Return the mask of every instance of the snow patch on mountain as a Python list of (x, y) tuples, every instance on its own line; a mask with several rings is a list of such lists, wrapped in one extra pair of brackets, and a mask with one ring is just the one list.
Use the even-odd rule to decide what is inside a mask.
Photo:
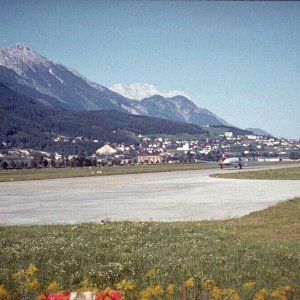
[(56, 79), (62, 83), (64, 83), (64, 81), (56, 75), (55, 74), (52, 69), (53, 68), (49, 68), (49, 73), (55, 77)]
[(134, 100), (141, 100), (145, 98), (148, 98), (155, 95), (159, 95), (164, 97), (167, 98), (171, 98), (177, 96), (183, 96), (189, 99), (191, 98), (185, 93), (186, 92), (176, 90), (164, 93), (161, 92), (157, 90), (157, 88), (153, 85), (141, 83), (134, 83), (129, 85), (118, 83), (109, 87), (109, 89), (127, 98)]

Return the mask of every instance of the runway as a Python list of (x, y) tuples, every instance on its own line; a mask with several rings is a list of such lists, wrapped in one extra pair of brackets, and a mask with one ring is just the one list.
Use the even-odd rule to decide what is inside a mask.
[[(254, 211), (261, 210), (277, 203), (300, 195), (300, 181), (281, 180), (244, 180), (211, 178), (210, 174), (235, 171), (237, 170), (204, 170), (126, 175), (105, 176), (78, 178), (0, 183), (0, 225), (25, 224), (63, 224), (89, 222), (134, 220), (145, 221), (179, 221), (223, 219), (242, 216)], [(254, 169), (279, 168), (273, 166), (256, 168)]]

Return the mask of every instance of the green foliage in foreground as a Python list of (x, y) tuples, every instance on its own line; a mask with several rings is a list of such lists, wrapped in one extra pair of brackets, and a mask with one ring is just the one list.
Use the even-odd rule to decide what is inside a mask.
[(300, 167), (296, 167), (298, 168), (285, 168), (273, 170), (255, 171), (240, 172), (236, 173), (218, 174), (212, 175), (212, 177), (224, 178), (239, 179), (255, 179), (276, 180), (300, 180)]
[[(51, 281), (56, 280), (66, 289), (76, 290), (86, 280), (99, 288), (112, 286), (124, 279), (133, 279), (141, 290), (149, 285), (145, 273), (154, 268), (158, 272), (157, 281), (164, 286), (172, 282), (179, 286), (189, 277), (210, 277), (222, 288), (235, 288), (243, 299), (253, 299), (254, 293), (262, 288), (273, 290), (280, 286), (290, 285), (294, 287), (292, 299), (300, 299), (299, 283), (300, 279), (300, 197), (242, 218), (223, 221), (159, 223), (155, 222), (121, 222), (101, 224), (88, 224), (61, 226), (14, 226), (0, 227), (0, 282), (10, 289), (13, 283), (11, 275), (21, 269), (25, 269), (32, 263), (39, 269), (38, 280), (45, 289)], [(250, 281), (256, 281), (253, 293), (243, 290), (242, 285)], [(179, 290), (175, 299), (180, 299)]]
[[(32, 169), (10, 170), (0, 170), (0, 182), (7, 182), (12, 180), (16, 181), (23, 180), (31, 180), (52, 179), (61, 178), (82, 177), (93, 176), (116, 175), (127, 174), (160, 172), (175, 171), (198, 170), (212, 168), (217, 166), (198, 163), (181, 163), (179, 164), (168, 164), (146, 165), (141, 165), (119, 166), (114, 167), (94, 168), (90, 169), (87, 167), (81, 167), (73, 168), (69, 167), (65, 168), (52, 168)], [(98, 174), (94, 172), (101, 170), (103, 174)]]

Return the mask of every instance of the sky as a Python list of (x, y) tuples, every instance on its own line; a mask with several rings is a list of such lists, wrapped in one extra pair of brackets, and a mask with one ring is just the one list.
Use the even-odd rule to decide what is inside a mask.
[(73, 68), (91, 80), (108, 87), (115, 83), (131, 84), (137, 82), (152, 84), (161, 92), (180, 90), (188, 94), (197, 105), (208, 109), (231, 124), (240, 128), (255, 127), (263, 129), (278, 137), (300, 138), (300, 2), (209, 2), (187, 1), (88, 1), (81, 0), (65, 1), (46, 0), (42, 1), (0, 0), (0, 48), (23, 43), (53, 61)]

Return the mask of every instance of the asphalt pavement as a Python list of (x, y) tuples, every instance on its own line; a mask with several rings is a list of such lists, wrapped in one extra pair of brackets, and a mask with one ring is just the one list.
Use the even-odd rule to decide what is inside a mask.
[[(243, 216), (251, 212), (261, 210), (277, 203), (300, 195), (300, 182), (296, 180), (244, 180), (213, 178), (208, 175), (223, 172), (231, 172), (237, 170), (227, 170), (209, 169), (211, 170), (188, 171), (122, 175), (28, 181), (0, 183), (0, 225), (21, 224), (64, 224), (90, 222), (136, 220), (141, 221), (179, 221), (224, 219)], [(279, 168), (284, 166), (266, 167), (249, 168), (254, 169)]]

